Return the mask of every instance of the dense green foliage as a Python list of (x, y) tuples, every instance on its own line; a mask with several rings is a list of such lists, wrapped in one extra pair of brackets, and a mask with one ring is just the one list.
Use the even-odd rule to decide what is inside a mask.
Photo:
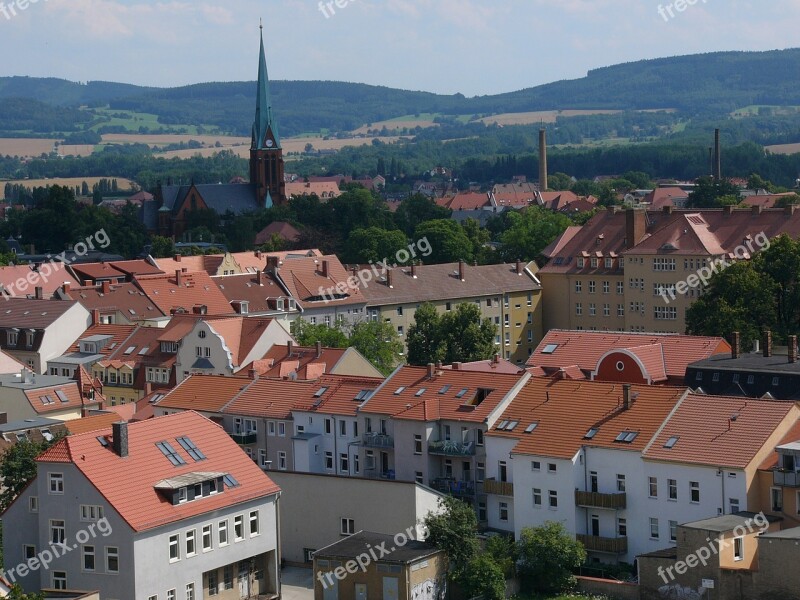
[(572, 572), (586, 560), (586, 552), (581, 543), (568, 533), (562, 523), (548, 522), (542, 526), (533, 528), (525, 527), (521, 530), (518, 542), (518, 561), (517, 566), (521, 581), (524, 590), (549, 593), (566, 591), (572, 588), (575, 582)]
[(470, 505), (451, 496), (439, 500), (439, 513), (428, 513), (424, 521), (428, 534), (426, 541), (432, 544), (444, 552), (448, 559), (450, 571), (455, 578), (459, 578), (478, 554), (479, 548), (477, 537), (478, 528), (476, 514)]
[(36, 442), (29, 440), (21, 440), (7, 449), (0, 459), (0, 478), (4, 484), (0, 495), (0, 512), (5, 511), (24, 488), (36, 475), (37, 470), (36, 459), (42, 452), (51, 446), (53, 442)]
[(407, 362), (413, 365), (424, 365), (441, 361), (448, 364), (455, 362), (471, 362), (490, 358), (495, 351), (494, 341), (497, 327), (488, 319), (481, 320), (480, 309), (473, 303), (464, 302), (455, 306), (453, 310), (440, 314), (432, 304), (424, 303), (415, 311), (414, 322), (409, 328), (407, 338), (408, 355)]

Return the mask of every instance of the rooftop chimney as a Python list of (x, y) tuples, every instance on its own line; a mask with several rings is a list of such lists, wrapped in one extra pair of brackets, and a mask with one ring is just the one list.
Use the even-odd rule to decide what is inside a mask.
[(516, 274), (521, 275), (523, 271), (522, 263), (520, 259), (517, 259), (516, 264), (515, 270)]
[(257, 373), (255, 369), (253, 368), (252, 368), (248, 370), (248, 378), (252, 380), (255, 380), (257, 377)]
[(322, 342), (318, 340), (317, 342), (316, 340), (316, 358), (320, 358), (322, 354)]
[(760, 205), (755, 205), (751, 207), (751, 214), (753, 215), (757, 215), (761, 214), (762, 210), (762, 206)]
[(500, 357), (499, 353), (494, 353), (493, 357), (492, 358), (492, 363), (497, 364), (499, 363), (499, 359)]
[(546, 129), (542, 128), (539, 133), (539, 186), (540, 192), (547, 191), (548, 187), (547, 149), (546, 133)]
[(181, 254), (175, 254), (174, 257), (174, 261), (177, 262), (181, 262)]
[(793, 215), (797, 207), (797, 205), (793, 204), (789, 204), (784, 207), (784, 212), (786, 216), (790, 216)]
[(665, 205), (662, 210), (665, 214), (672, 214), (674, 209), (674, 206), (670, 204), (669, 205)]
[(260, 250), (256, 250), (255, 253), (255, 257), (259, 259), (263, 258), (262, 257), (262, 253)]
[(36, 286), (35, 289), (35, 299), (40, 300), (44, 299), (43, 298), (43, 287), (41, 286)]
[(721, 169), (721, 150), (720, 133), (720, 129), (715, 129), (714, 156), (714, 168), (713, 175), (716, 180), (721, 180), (722, 176)]
[(732, 349), (732, 358), (736, 359), (740, 358), (741, 354), (741, 337), (740, 332), (737, 331), (732, 333), (731, 345)]
[(465, 261), (461, 260), (460, 260), (458, 264), (458, 268), (459, 278), (461, 281), (465, 281), (465, 275), (466, 265)]
[(277, 270), (279, 265), (279, 260), (277, 256), (269, 256), (268, 255), (266, 264), (268, 269), (270, 269)]
[(392, 288), (393, 288), (392, 270), (387, 268), (386, 273), (386, 283), (387, 287)]
[(631, 384), (625, 383), (627, 384), (623, 384), (623, 410), (627, 410), (631, 408), (631, 401), (632, 403), (631, 394)]
[(112, 435), (113, 437), (112, 442), (114, 453), (123, 458), (128, 456), (128, 425), (126, 421), (112, 422)]
[(207, 313), (207, 306), (205, 305), (195, 305), (192, 310), (193, 314), (202, 315), (206, 315)]
[(429, 379), (434, 377), (435, 373), (435, 364), (433, 363), (428, 363), (427, 368), (427, 374)]
[(176, 283), (179, 288), (182, 284), (182, 272), (180, 268), (175, 271), (176, 275)]
[(71, 286), (70, 282), (66, 281), (63, 284), (63, 291), (64, 293), (68, 293), (70, 292)]
[(411, 264), (411, 274), (412, 278), (417, 278), (416, 265), (413, 261)]
[(287, 356), (291, 356), (293, 352), (293, 343), (290, 339), (288, 342), (287, 340)]
[(452, 365), (452, 369), (455, 370), (461, 370), (462, 363), (460, 362), (453, 362)]
[(798, 344), (796, 335), (789, 335), (788, 338), (788, 363), (797, 363), (797, 358)]
[(723, 208), (723, 212), (725, 215), (729, 215), (733, 213), (734, 205), (725, 205)]
[(102, 283), (102, 293), (107, 295), (110, 291), (110, 282), (106, 280), (105, 279)]
[(95, 325), (100, 324), (100, 313), (99, 309), (92, 309), (92, 325)]
[(328, 277), (329, 271), (329, 265), (327, 260), (322, 260), (321, 263), (321, 273), (323, 277)]
[(630, 209), (626, 211), (626, 249), (630, 249), (637, 245), (643, 238), (646, 232), (647, 226), (647, 215), (645, 210), (639, 209)]
[(768, 329), (763, 332), (763, 346), (762, 350), (764, 358), (768, 358), (772, 356), (772, 332)]

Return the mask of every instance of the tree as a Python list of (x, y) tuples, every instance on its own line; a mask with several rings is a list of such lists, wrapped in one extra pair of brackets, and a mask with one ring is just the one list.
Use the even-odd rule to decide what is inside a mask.
[(450, 496), (439, 500), (439, 513), (429, 513), (424, 522), (429, 535), (426, 541), (443, 551), (448, 558), (451, 574), (456, 578), (466, 571), (469, 564), (477, 556), (479, 547), (476, 535), (478, 530), (477, 525), (477, 517), (471, 506), (456, 498)]
[(354, 229), (350, 234), (345, 244), (345, 250), (343, 254), (342, 261), (346, 263), (373, 263), (387, 259), (390, 265), (399, 250), (407, 247), (408, 242), (405, 234), (399, 230), (388, 231), (379, 227), (370, 227), (365, 229)]
[(394, 215), (395, 221), (398, 227), (404, 231), (409, 236), (413, 235), (417, 227), (423, 222), (444, 219), (449, 219), (452, 211), (450, 209), (440, 206), (435, 202), (429, 198), (421, 194), (415, 194), (402, 201)]
[(575, 580), (571, 572), (586, 560), (586, 552), (581, 543), (568, 533), (562, 523), (547, 522), (542, 526), (534, 528), (526, 527), (521, 530), (518, 543), (518, 569), (523, 587), (527, 591), (551, 593), (559, 593), (574, 587)]
[(489, 264), (495, 260), (495, 255), (494, 251), (488, 244), (491, 238), (490, 232), (486, 229), (482, 228), (477, 220), (468, 217), (462, 224), (464, 231), (472, 246), (473, 254), (474, 259), (480, 264)]
[(484, 600), (505, 600), (505, 579), (501, 567), (487, 554), (481, 554), (471, 560), (458, 580), (465, 597), (469, 598), (480, 597)]
[(446, 351), (443, 341), (440, 335), (440, 317), (434, 305), (429, 303), (424, 303), (415, 311), (414, 322), (409, 328), (407, 336), (407, 362), (412, 365), (426, 365), (430, 363), (435, 363), (443, 359)]
[(8, 595), (6, 596), (7, 600), (45, 600), (45, 596), (42, 592), (34, 593), (27, 593), (27, 595), (19, 584), (14, 584), (11, 589)]
[(723, 205), (717, 201), (722, 197), (734, 195), (740, 198), (740, 190), (738, 186), (725, 179), (719, 181), (707, 176), (698, 178), (696, 188), (689, 195), (689, 206), (695, 208), (711, 208)]
[(3, 488), (0, 494), (0, 511), (5, 511), (28, 483), (35, 477), (37, 472), (36, 459), (40, 454), (50, 446), (52, 442), (35, 442), (27, 440), (17, 442), (17, 443), (7, 449), (0, 460), (0, 477), (3, 483)]
[(151, 239), (151, 246), (150, 255), (156, 258), (168, 258), (174, 256), (175, 252), (174, 241), (170, 238), (155, 235)]
[(523, 211), (511, 213), (508, 218), (511, 226), (500, 236), (501, 248), (500, 253), (505, 261), (510, 262), (519, 259), (527, 261), (539, 257), (546, 246), (554, 240), (572, 224), (571, 220), (565, 215), (536, 206), (531, 206)]
[(513, 537), (506, 535), (495, 535), (488, 538), (483, 549), (500, 568), (505, 578), (510, 580), (515, 574), (515, 567), (517, 559), (517, 547)]
[(440, 325), (441, 331), (440, 335), (445, 347), (445, 354), (444, 361), (448, 363), (457, 362), (472, 362), (491, 358), (495, 351), (495, 336), (497, 332), (497, 328), (489, 318), (481, 320), (481, 313), (477, 305), (471, 302), (465, 302), (460, 304), (452, 311), (445, 313), (441, 318)]
[(462, 260), (471, 261), (473, 254), (473, 247), (463, 228), (455, 221), (448, 219), (442, 219), (423, 222), (417, 226), (413, 236), (415, 240), (427, 239), (432, 251), (426, 260), (430, 263), (448, 263)]
[(367, 358), (378, 370), (387, 375), (395, 368), (403, 351), (403, 346), (393, 326), (389, 323), (381, 321), (358, 322), (353, 328), (348, 343)]
[(568, 190), (572, 187), (573, 181), (571, 176), (561, 172), (557, 172), (548, 177), (548, 190), (563, 191)]
[(301, 318), (299, 318), (292, 323), (292, 332), (294, 337), (301, 346), (314, 346), (319, 340), (323, 347), (334, 348), (345, 348), (349, 346), (347, 335), (342, 330), (338, 321), (333, 327), (323, 324), (312, 324)]

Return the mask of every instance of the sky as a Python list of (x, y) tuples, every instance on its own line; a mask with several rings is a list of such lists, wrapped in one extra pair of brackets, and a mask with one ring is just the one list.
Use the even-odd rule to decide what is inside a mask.
[(263, 19), (270, 79), (349, 81), (446, 94), (487, 95), (508, 92), (558, 80), (584, 77), (589, 69), (644, 59), (725, 50), (768, 50), (800, 46), (800, 0), (477, 0), (323, 0), (161, 0), (0, 0), (0, 76), (17, 75), (58, 77), (75, 81), (103, 80), (166, 87), (211, 81), (252, 81), (257, 77), (258, 19)]

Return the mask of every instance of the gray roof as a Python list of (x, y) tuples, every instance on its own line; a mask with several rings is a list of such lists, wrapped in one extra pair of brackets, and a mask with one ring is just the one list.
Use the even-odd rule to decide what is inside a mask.
[(770, 357), (764, 357), (762, 353), (753, 352), (742, 355), (734, 360), (729, 353), (716, 355), (704, 360), (698, 361), (690, 364), (689, 368), (699, 368), (736, 371), (743, 372), (763, 372), (767, 373), (780, 372), (794, 373), (800, 375), (800, 362), (790, 363), (787, 355), (774, 355)]
[(64, 422), (59, 420), (41, 417), (35, 417), (16, 421), (0, 425), (0, 434), (4, 433), (30, 429), (35, 428), (48, 427), (61, 424)]
[(795, 528), (786, 529), (778, 531), (772, 532), (766, 532), (760, 535), (761, 537), (768, 538), (784, 539), (795, 540), (800, 540), (800, 527), (793, 527)]
[(440, 551), (434, 546), (425, 542), (413, 540), (400, 547), (397, 547), (393, 535), (364, 531), (360, 531), (315, 552), (315, 557), (353, 558), (368, 551), (370, 547), (384, 548), (390, 552), (381, 558), (381, 562), (409, 564), (426, 557), (434, 555)]
[(23, 383), (19, 372), (12, 374), (0, 374), (0, 386), (18, 389), (36, 389), (74, 384), (75, 380), (68, 377), (40, 374), (28, 374), (30, 383)]
[(40, 300), (16, 297), (9, 297), (0, 307), (0, 328), (22, 328), (43, 329), (51, 325), (77, 303), (73, 301), (49, 300)]
[[(742, 511), (737, 513), (724, 515), (683, 524), (682, 526), (688, 528), (705, 530), (719, 532), (725, 532), (730, 531), (739, 526), (747, 527), (748, 523), (753, 523), (755, 528), (754, 519), (759, 514), (751, 512)], [(781, 521), (783, 518), (765, 515), (767, 520), (771, 523)]]
[[(195, 187), (209, 208), (220, 214), (230, 211), (237, 215), (255, 210), (264, 205), (258, 200), (255, 186), (248, 184), (196, 184)], [(190, 184), (181, 186), (162, 186), (161, 192), (165, 207), (173, 211), (180, 207), (191, 188)]]
[(75, 352), (75, 353), (66, 354), (48, 361), (48, 365), (59, 364), (71, 364), (78, 365), (93, 364), (105, 358), (105, 356), (101, 354), (91, 354)]

